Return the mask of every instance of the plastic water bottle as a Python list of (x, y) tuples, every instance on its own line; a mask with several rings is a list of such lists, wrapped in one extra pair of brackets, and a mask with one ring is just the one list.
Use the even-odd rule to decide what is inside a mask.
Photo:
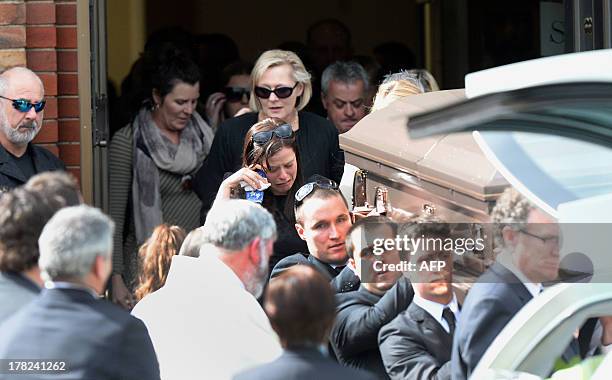
[[(246, 200), (247, 200), (261, 204), (263, 202), (264, 196), (264, 192), (263, 190), (255, 189), (248, 185), (244, 187), (244, 188), (246, 195)], [(259, 169), (255, 171), (263, 178), (267, 178), (265, 173), (263, 170)]]

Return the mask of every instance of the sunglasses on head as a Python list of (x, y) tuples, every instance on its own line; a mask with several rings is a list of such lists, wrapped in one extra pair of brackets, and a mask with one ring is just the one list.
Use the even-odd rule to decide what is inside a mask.
[(279, 87), (273, 90), (266, 88), (257, 86), (254, 90), (256, 96), (264, 99), (268, 99), (273, 92), (279, 99), (284, 99), (289, 97), (292, 95), (293, 91), (297, 86), (300, 82), (296, 82), (296, 84), (292, 87)]
[(26, 113), (32, 108), (34, 108), (35, 112), (38, 113), (44, 109), (46, 101), (45, 100), (35, 103), (30, 102), (29, 100), (23, 99), (13, 99), (2, 96), (0, 98), (5, 99), (11, 101), (14, 108), (20, 112)]
[(281, 139), (285, 139), (293, 137), (293, 132), (292, 127), (288, 124), (282, 124), (274, 129), (267, 131), (262, 131), (254, 133), (252, 137), (252, 141), (257, 144), (264, 144), (271, 140), (272, 136), (275, 135)]
[(295, 195), (295, 208), (299, 207), (303, 202), (303, 200), (313, 192), (316, 188), (325, 189), (338, 190), (338, 185), (332, 180), (326, 179), (328, 180), (319, 180), (311, 182), (305, 184), (299, 188)]
[(250, 99), (250, 90), (246, 88), (240, 87), (231, 87), (227, 86), (229, 87), (224, 87), (222, 91), (226, 97), (227, 102), (238, 102), (242, 100), (246, 94), (247, 100)]

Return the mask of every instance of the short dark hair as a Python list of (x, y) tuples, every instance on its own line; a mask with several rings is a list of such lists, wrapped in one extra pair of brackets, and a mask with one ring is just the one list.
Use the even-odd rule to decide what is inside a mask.
[(323, 94), (327, 95), (331, 81), (335, 81), (347, 84), (351, 84), (361, 80), (364, 84), (364, 93), (368, 91), (369, 89), (370, 82), (368, 74), (362, 65), (354, 61), (336, 61), (325, 68), (322, 74), (321, 81), (321, 89)]
[(52, 171), (40, 173), (30, 178), (24, 186), (26, 190), (40, 194), (44, 202), (48, 203), (53, 209), (58, 210), (63, 207), (76, 206), (82, 203), (82, 199), (78, 185), (74, 177), (69, 173), (62, 171)]
[(391, 230), (393, 235), (397, 235), (398, 225), (394, 221), (389, 218), (385, 216), (369, 216), (358, 220), (352, 225), (347, 234), (345, 240), (345, 245), (348, 256), (353, 258), (357, 260), (360, 257), (354, 258), (354, 242), (352, 236), (353, 232), (359, 229), (363, 229), (368, 230), (377, 228), (382, 225), (388, 226)]
[(273, 328), (277, 333), (283, 347), (287, 348), (324, 343), (327, 339), (335, 317), (335, 303), (334, 294), (328, 280), (316, 270), (307, 265), (298, 265), (290, 268), (271, 281), (265, 295), (264, 309), (270, 321)]
[(0, 271), (22, 272), (36, 266), (39, 256), (38, 239), (45, 225), (51, 218), (57, 210), (53, 208), (38, 194), (20, 187), (3, 194), (0, 198)]
[(147, 66), (147, 70), (151, 76), (151, 87), (158, 92), (162, 99), (173, 90), (174, 86), (180, 82), (186, 83), (190, 85), (194, 85), (200, 81), (200, 71), (198, 67), (188, 54), (173, 46), (167, 46), (159, 52), (151, 52), (145, 54), (145, 61)]

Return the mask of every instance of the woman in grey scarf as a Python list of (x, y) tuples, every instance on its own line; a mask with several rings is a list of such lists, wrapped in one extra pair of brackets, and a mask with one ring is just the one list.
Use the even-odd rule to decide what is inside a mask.
[(195, 110), (199, 95), (199, 70), (193, 61), (176, 50), (170, 49), (161, 54), (159, 62), (152, 67), (151, 96), (144, 104), (132, 122), (117, 132), (111, 141), (109, 153), (110, 187), (110, 213), (116, 224), (114, 239), (112, 287), (112, 300), (129, 310), (133, 305), (133, 296), (131, 290), (138, 275), (137, 249), (151, 234), (154, 228), (163, 223), (177, 225), (188, 231), (199, 226), (200, 199), (191, 191), (191, 177), (200, 167), (208, 153), (213, 139), (213, 131)]

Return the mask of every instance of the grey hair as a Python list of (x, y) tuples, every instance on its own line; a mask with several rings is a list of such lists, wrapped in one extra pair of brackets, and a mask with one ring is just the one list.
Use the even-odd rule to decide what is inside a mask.
[(0, 72), (0, 95), (4, 95), (8, 89), (9, 85), (9, 81), (7, 74), (14, 72), (20, 74), (30, 75), (32, 77), (37, 81), (41, 88), (44, 96), (44, 86), (42, 81), (38, 75), (33, 71), (25, 67), (15, 66)]
[(323, 94), (327, 94), (331, 80), (349, 84), (360, 80), (362, 80), (364, 84), (364, 92), (369, 91), (369, 77), (366, 71), (361, 64), (353, 61), (344, 62), (338, 61), (326, 67), (322, 74), (321, 83), (321, 87)]
[(238, 199), (233, 200), (222, 200), (216, 201), (207, 216), (206, 221), (203, 227), (204, 237), (204, 243), (209, 243), (219, 248), (229, 251), (240, 251), (258, 237), (265, 241), (276, 238), (276, 224), (271, 214), (258, 204), (246, 200)]
[(98, 209), (85, 205), (63, 208), (55, 214), (45, 226), (38, 241), (40, 253), (39, 264), (42, 280), (49, 281), (60, 279), (83, 279), (91, 270), (97, 255), (111, 259), (114, 224), (112, 220)]
[(204, 231), (203, 227), (199, 227), (189, 232), (183, 241), (179, 253), (182, 256), (199, 257), (200, 253), (200, 249), (204, 242)]
[(438, 91), (439, 87), (435, 79), (431, 73), (424, 69), (413, 69), (409, 70), (402, 70), (396, 73), (386, 75), (384, 79), (381, 84), (386, 84), (391, 82), (404, 81), (410, 82), (420, 89), (423, 93), (427, 92)]
[(515, 230), (522, 229), (526, 227), (530, 212), (537, 207), (516, 190), (510, 187), (506, 189), (498, 199), (494, 208), (492, 209), (490, 217), (493, 224), (495, 244), (500, 249), (504, 247), (504, 240), (502, 235), (502, 231), (504, 227), (508, 226)]

